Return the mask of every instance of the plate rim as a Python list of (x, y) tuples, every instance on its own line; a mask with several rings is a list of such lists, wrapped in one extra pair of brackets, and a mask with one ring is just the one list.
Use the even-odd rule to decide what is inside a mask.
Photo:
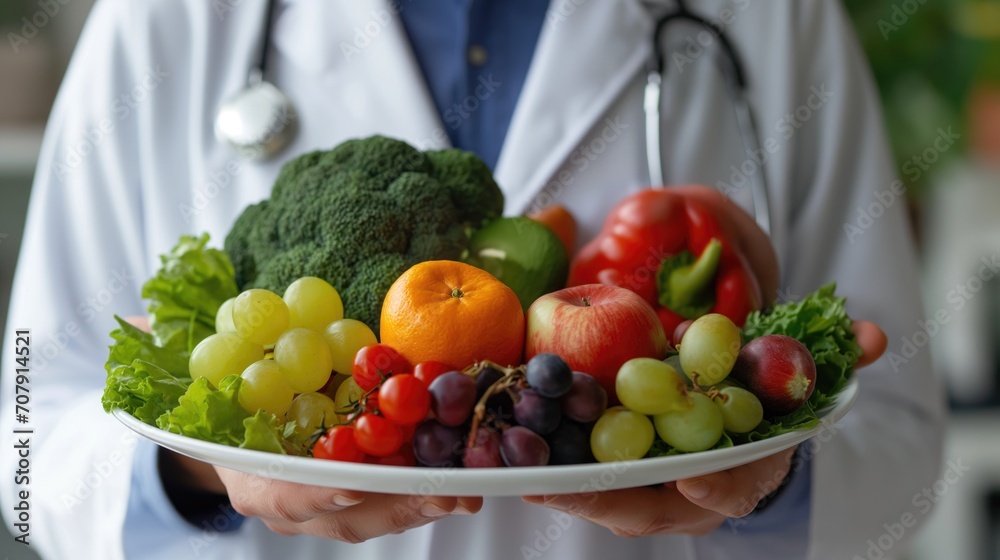
[[(457, 474), (461, 478), (458, 486), (477, 490), (458, 492), (439, 487), (434, 491), (420, 493), (456, 496), (514, 496), (529, 495), (524, 492), (499, 491), (490, 487), (499, 479), (508, 479), (509, 483), (521, 481), (530, 486), (533, 478), (550, 479), (561, 475), (573, 480), (588, 474), (595, 475), (617, 467), (640, 464), (642, 473), (631, 478), (639, 480), (650, 478), (649, 474), (661, 469), (667, 474), (670, 470), (696, 471), (699, 464), (725, 464), (725, 468), (732, 468), (784, 450), (808, 440), (842, 419), (853, 407), (859, 392), (859, 382), (855, 374), (830, 404), (819, 412), (820, 423), (812, 428), (790, 432), (755, 442), (694, 453), (610, 463), (590, 463), (570, 465), (510, 468), (506, 467), (479, 469), (392, 466), (319, 460), (309, 457), (285, 455), (224, 445), (173, 433), (143, 422), (120, 408), (113, 409), (111, 413), (128, 429), (160, 446), (184, 455), (219, 466), (281, 480), (315, 485), (316, 481), (302, 482), (302, 478), (313, 478), (327, 473), (331, 479), (338, 479), (338, 473), (360, 482), (343, 484), (341, 479), (335, 487), (376, 492), (387, 482), (399, 486), (400, 481), (411, 481), (410, 487), (419, 486), (418, 479), (433, 479), (437, 475), (449, 479)], [(596, 490), (625, 488), (657, 483), (626, 483)], [(723, 469), (701, 471), (705, 475)], [(274, 473), (270, 467), (275, 464), (279, 467)], [(220, 456), (232, 460), (219, 461)]]

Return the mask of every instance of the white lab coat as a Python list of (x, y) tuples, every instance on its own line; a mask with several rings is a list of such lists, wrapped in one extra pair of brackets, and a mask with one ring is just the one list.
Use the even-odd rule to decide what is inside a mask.
[[(32, 328), (37, 369), (32, 376), (32, 543), (49, 558), (120, 559), (135, 439), (99, 407), (112, 316), (143, 313), (139, 289), (180, 235), (208, 231), (218, 245), (244, 206), (266, 197), (283, 159), (376, 132), (401, 138), (424, 148), (444, 145), (447, 138), (400, 23), (383, 0), (279, 1), (269, 77), (289, 94), (301, 115), (301, 134), (277, 162), (243, 163), (213, 139), (212, 120), (221, 101), (241, 88), (258, 50), (263, 0), (102, 0), (96, 4), (52, 115), (36, 178), (13, 296), (5, 356), (12, 354), (13, 328)], [(901, 198), (851, 243), (843, 227), (894, 180), (876, 96), (867, 67), (837, 1), (765, 2), (706, 0), (697, 4), (698, 12), (722, 21), (747, 67), (762, 138), (773, 138), (766, 168), (773, 208), (773, 239), (781, 260), (783, 295), (800, 296), (834, 279), (854, 315), (876, 321), (888, 331), (892, 351), (922, 318), (914, 255)], [(643, 136), (642, 95), (651, 19), (639, 0), (554, 0), (495, 171), (510, 215), (524, 211), (539, 192), (572, 210), (581, 225), (581, 238), (592, 238), (612, 204), (648, 183)], [(853, 410), (814, 457), (809, 559), (865, 557), (868, 544), (914, 507), (910, 500), (939, 473), (944, 406), (924, 350), (895, 374), (885, 359), (860, 373), (861, 395)], [(210, 539), (198, 558), (518, 558), (554, 520), (549, 510), (510, 499), (488, 499), (482, 513), (355, 545), (273, 535), (251, 519), (236, 533)], [(671, 33), (684, 58), (671, 58), (663, 107), (666, 182), (733, 183), (734, 169), (749, 160), (738, 140), (730, 102), (711, 53), (697, 53), (698, 33), (682, 27)], [(541, 556), (548, 558), (802, 558), (795, 534), (721, 531), (708, 538), (667, 537), (624, 539), (578, 519)], [(3, 502), (9, 523), (14, 455), (10, 450), (13, 359), (3, 359)], [(150, 538), (150, 558), (194, 558), (193, 533), (168, 545)], [(749, 187), (734, 186), (733, 198), (749, 208)]]

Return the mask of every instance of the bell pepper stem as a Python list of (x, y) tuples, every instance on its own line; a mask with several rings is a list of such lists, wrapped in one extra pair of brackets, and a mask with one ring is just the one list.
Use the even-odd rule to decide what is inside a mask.
[(705, 247), (701, 254), (693, 262), (690, 253), (676, 255), (667, 259), (662, 263), (658, 276), (658, 282), (660, 290), (660, 304), (687, 318), (693, 318), (705, 313), (714, 305), (712, 295), (708, 288), (712, 285), (721, 259), (722, 243), (714, 237)]

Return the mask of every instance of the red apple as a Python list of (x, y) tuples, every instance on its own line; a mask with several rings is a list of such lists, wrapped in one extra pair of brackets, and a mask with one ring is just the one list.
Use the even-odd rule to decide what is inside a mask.
[(781, 335), (766, 335), (753, 340), (741, 349), (730, 376), (745, 385), (761, 402), (767, 417), (784, 415), (793, 412), (805, 403), (814, 392), (816, 380), (816, 369), (814, 361), (808, 349), (800, 342), (792, 337)]
[(611, 285), (591, 284), (568, 288), (539, 297), (527, 310), (526, 360), (545, 352), (559, 355), (573, 370), (590, 374), (602, 384), (612, 402), (617, 402), (615, 394), (615, 381), (619, 368), (628, 360), (639, 357), (663, 359), (667, 350), (667, 338), (655, 311), (642, 297), (627, 289)]

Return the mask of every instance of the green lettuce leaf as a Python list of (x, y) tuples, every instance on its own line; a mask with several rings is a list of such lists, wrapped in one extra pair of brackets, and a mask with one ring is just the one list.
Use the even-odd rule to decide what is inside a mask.
[(152, 336), (116, 317), (120, 327), (111, 333), (115, 342), (111, 347), (105, 368), (107, 372), (106, 386), (102, 398), (102, 405), (107, 413), (119, 407), (142, 421), (151, 424), (161, 415), (177, 406), (180, 396), (184, 394), (191, 382), (188, 371), (188, 355), (157, 347)]
[(185, 394), (181, 396), (177, 407), (156, 419), (156, 426), (170, 432), (207, 441), (233, 446), (239, 446), (243, 443), (245, 434), (244, 422), (250, 416), (238, 401), (238, 393), (243, 381), (239, 376), (229, 375), (221, 380), (217, 390), (206, 378), (199, 378), (192, 383)]
[(769, 312), (754, 312), (749, 315), (743, 329), (746, 342), (764, 335), (777, 334), (790, 336), (802, 342), (809, 350), (816, 365), (817, 373), (816, 387), (809, 402), (813, 410), (820, 410), (833, 402), (834, 398), (845, 386), (861, 353), (861, 349), (851, 328), (852, 322), (845, 309), (845, 298), (834, 296), (836, 285), (832, 282), (800, 301), (776, 305)]
[(284, 437), (284, 425), (280, 423), (275, 415), (264, 411), (258, 411), (255, 415), (244, 420), (245, 435), (244, 440), (238, 447), (282, 454), (287, 454), (284, 446), (286, 441)]
[[(646, 457), (661, 457), (687, 454), (688, 452), (681, 451), (672, 447), (657, 436), (654, 440), (654, 444), (646, 455)], [(724, 433), (719, 441), (711, 450), (727, 448), (734, 446), (734, 442), (728, 433)]]
[(176, 351), (190, 352), (198, 342), (215, 332), (215, 316), (222, 303), (238, 294), (234, 269), (226, 253), (218, 249), (206, 248), (210, 236), (205, 234), (200, 237), (184, 236), (169, 253), (160, 257), (162, 265), (156, 275), (143, 285), (142, 297), (150, 300), (151, 330), (159, 346)]
[(820, 420), (811, 404), (808, 402), (797, 410), (787, 415), (764, 420), (750, 433), (732, 435), (735, 444), (739, 444), (762, 440), (782, 434), (800, 430), (808, 430), (818, 425)]

